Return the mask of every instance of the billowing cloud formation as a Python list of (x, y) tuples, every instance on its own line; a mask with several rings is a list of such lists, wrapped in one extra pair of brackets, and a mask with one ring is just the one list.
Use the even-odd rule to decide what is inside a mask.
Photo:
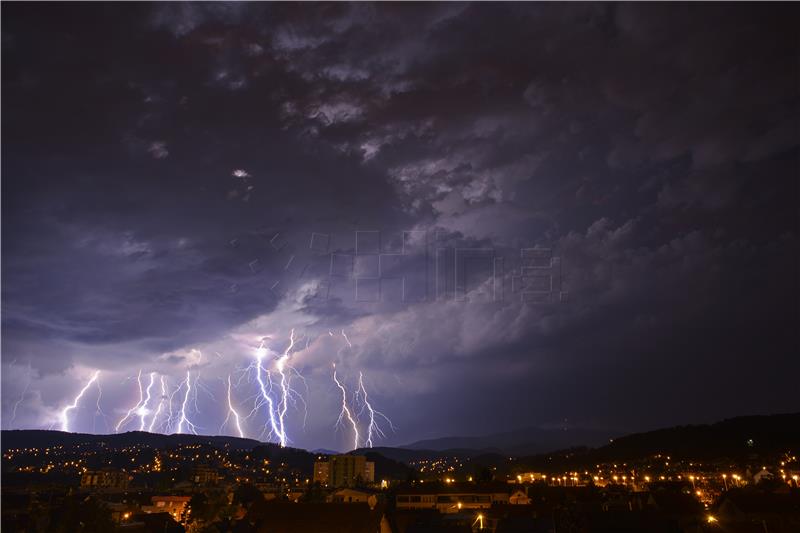
[[(556, 422), (630, 429), (792, 409), (797, 340), (797, 47), (788, 6), (370, 4), (162, 4), (114, 6), (58, 5), (47, 11), (13, 4), (3, 16), (3, 427), (48, 427), (98, 368), (103, 415), (96, 415), (95, 395), (73, 413), (72, 430), (105, 431), (138, 399), (134, 375), (156, 372), (178, 383), (188, 371), (201, 376), (210, 394), (224, 398), (226, 376), (250, 364), (260, 342), (279, 354), (294, 327), (301, 339), (291, 362), (305, 379), (307, 410), (293, 404), (290, 428), (294, 445), (345, 449), (351, 439), (331, 428), (339, 411), (330, 365), (352, 386), (362, 370), (372, 398), (400, 429), (385, 442), (395, 444), (448, 433), (475, 433)], [(216, 433), (228, 412), (201, 394), (195, 421), (202, 432)], [(253, 404), (254, 383), (245, 379), (235, 394), (243, 409)], [(247, 433), (258, 437), (264, 420), (249, 419)]]

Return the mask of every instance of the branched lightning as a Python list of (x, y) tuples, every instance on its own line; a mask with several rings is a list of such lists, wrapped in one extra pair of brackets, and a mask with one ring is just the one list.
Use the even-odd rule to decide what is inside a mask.
[[(366, 410), (368, 418), (364, 443), (366, 447), (373, 447), (375, 438), (385, 438), (385, 433), (381, 427), (379, 418), (384, 420), (394, 432), (395, 427), (389, 418), (383, 413), (375, 409), (369, 400), (364, 383), (363, 372), (359, 372), (358, 386), (353, 393), (354, 400), (352, 410), (348, 405), (348, 397), (346, 387), (337, 379), (336, 366), (334, 362), (333, 380), (342, 393), (342, 406), (335, 425), (337, 429), (343, 424), (345, 418), (352, 427), (354, 435), (354, 449), (358, 448), (359, 438), (358, 422)], [(352, 345), (343, 329), (341, 334), (346, 343), (348, 348), (352, 349)], [(355, 416), (353, 414), (356, 407), (360, 402), (361, 408)], [(344, 346), (337, 353), (337, 357), (341, 358)], [(330, 330), (329, 336), (334, 336)]]
[(279, 430), (278, 434), (282, 448), (286, 446), (287, 442), (285, 426), (285, 418), (288, 407), (290, 384), (286, 374), (286, 365), (290, 356), (290, 352), (295, 343), (294, 328), (290, 333), (290, 341), (289, 345), (284, 352), (278, 359), (276, 363), (276, 367), (280, 377), (281, 399), (278, 412)]
[[(304, 413), (304, 426), (307, 415), (307, 408), (304, 396), (292, 387), (292, 378), (297, 376), (307, 386), (304, 378), (290, 363), (292, 352), (299, 340), (292, 328), (290, 333), (288, 346), (282, 353), (278, 354), (267, 348), (262, 339), (255, 353), (255, 360), (245, 369), (237, 382), (237, 387), (246, 375), (250, 381), (254, 373), (258, 388), (258, 392), (255, 397), (252, 410), (241, 419), (247, 420), (261, 410), (266, 410), (266, 421), (259, 438), (275, 439), (282, 447), (292, 442), (288, 435), (286, 420), (290, 404), (296, 406), (301, 403)], [(270, 354), (275, 354), (274, 369), (277, 380), (273, 383), (273, 374), (269, 369), (273, 366), (265, 361)], [(273, 398), (273, 384), (277, 390)]]
[(384, 438), (385, 434), (379, 424), (376, 420), (376, 416), (382, 418), (388, 423), (390, 428), (394, 431), (395, 429), (390, 419), (381, 412), (374, 409), (368, 399), (368, 395), (363, 383), (363, 373), (359, 371), (359, 384), (356, 396), (360, 391), (362, 398), (362, 408), (359, 414), (359, 418), (366, 408), (369, 417), (369, 421), (365, 443), (366, 447), (373, 447), (373, 436)]
[(239, 437), (244, 438), (244, 433), (241, 427), (240, 416), (233, 406), (231, 394), (231, 378), (230, 373), (227, 378), (227, 390), (228, 412), (224, 422), (220, 427), (219, 433), (222, 433), (224, 427), (230, 419), (231, 415), (233, 415), (235, 425), (238, 432)]
[[(290, 445), (294, 410), (304, 410), (303, 425), (308, 414), (306, 399), (309, 388), (304, 377), (295, 366), (295, 357), (309, 347), (310, 337), (291, 329), (286, 344), (277, 351), (269, 344), (274, 342), (270, 336), (263, 337), (248, 366), (236, 368), (218, 383), (201, 380), (200, 367), (193, 364), (184, 367), (185, 375), (182, 380), (153, 371), (149, 371), (149, 381), (143, 380), (144, 368), (124, 381), (135, 378), (139, 394), (135, 404), (126, 406), (117, 422), (110, 421), (101, 408), (102, 389), (98, 380), (100, 372), (96, 371), (70, 404), (50, 420), (53, 425), (59, 424), (64, 431), (70, 431), (70, 415), (85, 399), (88, 390), (96, 385), (98, 389), (92, 429), (97, 429), (98, 414), (116, 432), (127, 431), (133, 426), (140, 431), (197, 434), (204, 429), (196, 423), (203, 420), (200, 407), (205, 407), (205, 400), (199, 395), (206, 394), (221, 408), (221, 395), (225, 394), (227, 409), (219, 431), (245, 438), (247, 432), (252, 430), (250, 418), (255, 417), (263, 428), (257, 438), (278, 443), (282, 447)], [(354, 348), (346, 332), (323, 330), (333, 337), (341, 335), (342, 339), (332, 371), (332, 377), (341, 397), (341, 408), (335, 424), (336, 430), (342, 429), (354, 448), (371, 447), (388, 433), (387, 428), (395, 429), (390, 419), (375, 407), (375, 399), (368, 396), (369, 381), (361, 371), (355, 383), (355, 372), (345, 372), (344, 351)], [(15, 420), (17, 408), (27, 397), (30, 377), (21, 395), (12, 406), (11, 421)], [(307, 390), (296, 386), (299, 379)], [(220, 385), (227, 388), (224, 392), (219, 389)], [(215, 352), (219, 361), (224, 358)]]
[(148, 432), (152, 433), (155, 425), (156, 421), (163, 410), (165, 402), (168, 400), (167, 389), (166, 385), (165, 376), (161, 375), (160, 380), (161, 392), (158, 406), (154, 414), (148, 427)]
[(139, 400), (136, 405), (135, 405), (128, 410), (125, 416), (121, 419), (119, 421), (115, 427), (115, 432), (119, 432), (120, 429), (127, 420), (138, 410), (142, 403), (144, 398), (142, 385), (141, 378), (141, 369), (137, 376), (137, 380), (139, 391)]
[[(269, 350), (263, 346), (263, 341), (256, 351), (256, 360), (255, 364), (256, 376), (260, 391), (261, 397), (255, 405), (254, 410), (265, 404), (267, 405), (269, 424), (270, 430), (267, 436), (268, 440), (273, 435), (277, 436), (280, 441), (284, 441), (280, 432), (280, 428), (275, 416), (274, 402), (271, 396), (271, 390), (272, 386), (271, 377), (268, 371), (264, 369), (263, 361)], [(269, 383), (269, 389), (264, 381), (263, 374), (267, 374), (267, 380)], [(267, 427), (265, 424), (265, 429), (262, 433), (262, 437), (266, 431)]]
[(146, 397), (139, 407), (136, 412), (140, 419), (140, 431), (144, 431), (145, 427), (145, 418), (151, 412), (146, 408), (151, 399), (151, 392), (155, 382), (155, 372), (150, 372), (150, 381), (147, 387), (146, 392)]
[(169, 395), (168, 402), (167, 402), (169, 411), (167, 420), (165, 425), (166, 427), (166, 431), (169, 432), (176, 422), (176, 418), (179, 418), (177, 414), (173, 411), (173, 401), (174, 397), (183, 387), (185, 379), (177, 385)]
[(75, 398), (72, 404), (65, 407), (62, 411), (60, 417), (62, 431), (69, 431), (69, 427), (68, 412), (76, 408), (79, 401), (92, 384), (97, 381), (100, 371), (97, 370)]
[(188, 418), (186, 413), (191, 390), (191, 375), (190, 371), (187, 371), (187, 378), (181, 383), (181, 387), (184, 383), (186, 386), (184, 397), (181, 407), (181, 415), (178, 424), (177, 433), (179, 434), (183, 433), (184, 422), (193, 434), (197, 434), (196, 427)]
[(108, 431), (108, 419), (107, 415), (103, 412), (100, 404), (102, 396), (102, 388), (99, 381), (95, 381), (98, 391), (98, 395), (96, 401), (96, 409), (95, 414), (93, 418), (93, 431), (96, 431), (96, 419), (99, 414), (102, 417), (106, 431)]
[(347, 404), (347, 391), (337, 378), (336, 371), (336, 367), (334, 362), (333, 367), (333, 379), (342, 394), (342, 403), (341, 410), (335, 425), (336, 428), (343, 424), (343, 419), (346, 417), (353, 429), (354, 435), (354, 445), (353, 449), (357, 449), (359, 441), (359, 434), (357, 422), (354, 418), (350, 409)]

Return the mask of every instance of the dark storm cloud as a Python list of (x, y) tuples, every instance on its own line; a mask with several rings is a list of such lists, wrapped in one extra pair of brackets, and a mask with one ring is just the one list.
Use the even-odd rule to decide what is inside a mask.
[[(484, 420), (486, 431), (568, 418), (581, 423), (636, 428), (739, 414), (792, 409), (789, 354), (796, 352), (798, 89), (791, 6), (582, 4), (163, 4), (6, 6), (3, 24), (3, 376), (23, 375), (29, 360), (39, 380), (69, 372), (75, 366), (130, 371), (149, 364), (183, 369), (192, 347), (236, 351), (234, 339), (274, 324), (347, 331), (355, 346), (340, 365), (372, 375), (403, 432), (397, 440), (472, 430), (472, 412)], [(338, 286), (328, 278), (335, 268), (372, 269), (368, 264), (337, 266), (325, 254), (353, 255), (356, 231), (381, 230), (384, 252), (398, 249), (404, 229), (427, 233), (430, 245), (492, 248), (508, 259), (505, 282), (510, 289), (520, 247), (551, 246), (562, 260), (564, 303), (530, 306), (509, 291), (504, 301), (436, 299), (420, 302), (355, 302), (349, 280)], [(304, 372), (321, 387), (305, 444), (316, 448), (331, 420), (326, 403), (330, 363), (341, 346), (325, 335), (303, 350)], [(70, 380), (56, 384), (24, 421), (35, 425), (75, 387)], [(530, 416), (493, 416), (514, 400), (532, 406)], [(431, 272), (401, 265), (409, 284), (432, 282)], [(4, 378), (4, 413), (21, 392)], [(445, 426), (435, 410), (420, 415), (419, 405), (431, 401), (449, 413)], [(646, 412), (630, 405), (630, 396), (653, 393)], [(690, 403), (675, 385), (681, 381), (697, 392)], [(314, 250), (313, 234), (325, 236), (325, 249)]]

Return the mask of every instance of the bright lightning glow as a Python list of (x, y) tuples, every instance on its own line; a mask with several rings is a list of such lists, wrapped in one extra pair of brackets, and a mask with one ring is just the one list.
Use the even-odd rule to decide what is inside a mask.
[(139, 391), (139, 400), (136, 405), (129, 409), (124, 417), (119, 421), (115, 427), (115, 432), (119, 432), (120, 429), (126, 421), (130, 418), (132, 414), (138, 410), (142, 403), (144, 397), (141, 379), (141, 369), (137, 376), (137, 380)]
[(389, 418), (379, 411), (375, 410), (369, 402), (367, 392), (363, 383), (363, 373), (359, 371), (359, 386), (358, 391), (361, 392), (363, 405), (361, 412), (365, 409), (367, 410), (369, 417), (369, 424), (367, 430), (367, 436), (365, 442), (365, 446), (369, 447), (373, 447), (373, 436), (384, 438), (385, 434), (376, 420), (376, 416), (384, 419), (389, 425), (392, 430), (394, 430), (394, 426)]
[(337, 378), (335, 363), (333, 364), (333, 379), (340, 390), (342, 394), (342, 405), (340, 413), (335, 426), (336, 427), (343, 423), (343, 418), (347, 418), (353, 429), (354, 435), (354, 450), (358, 448), (359, 436), (358, 426), (347, 404), (347, 393), (345, 387), (341, 384)]
[(91, 385), (97, 381), (100, 372), (98, 369), (91, 378), (75, 398), (72, 404), (65, 407), (62, 411), (60, 417), (62, 431), (69, 431), (69, 427), (68, 412), (76, 408), (79, 401)]
[(235, 425), (238, 432), (239, 437), (244, 438), (244, 433), (241, 427), (240, 420), (240, 416), (233, 406), (231, 395), (231, 377), (232, 376), (228, 375), (227, 382), (227, 392), (228, 408), (229, 410), (225, 420), (220, 428), (220, 433), (222, 433), (222, 429), (227, 423), (232, 414), (233, 416)]
[(273, 435), (277, 436), (280, 441), (284, 442), (285, 438), (281, 433), (279, 425), (275, 417), (274, 403), (270, 394), (271, 390), (271, 380), (267, 371), (267, 375), (270, 380), (270, 390), (268, 391), (262, 376), (264, 370), (262, 361), (269, 351), (263, 345), (263, 341), (256, 352), (256, 378), (259, 385), (262, 401), (260, 402), (261, 406), (266, 401), (271, 429), (269, 436)]
[(190, 371), (187, 371), (187, 377), (181, 385), (185, 382), (186, 388), (181, 408), (181, 416), (178, 423), (177, 433), (179, 434), (183, 433), (184, 422), (192, 433), (197, 434), (195, 425), (191, 422), (189, 420), (186, 413), (191, 389), (191, 384)]
[(96, 402), (96, 409), (95, 414), (93, 418), (93, 432), (97, 431), (96, 430), (96, 419), (99, 414), (102, 417), (106, 431), (108, 431), (108, 423), (106, 414), (102, 411), (101, 406), (102, 393), (102, 389), (99, 381), (95, 381), (98, 391)]
[(160, 400), (157, 408), (151, 420), (151, 422), (148, 428), (148, 432), (152, 433), (155, 425), (155, 423), (162, 411), (163, 411), (164, 405), (168, 398), (166, 386), (165, 377), (162, 375), (160, 378), (161, 391)]
[[(205, 413), (199, 409), (207, 404), (199, 397), (206, 393), (214, 405), (226, 412), (218, 433), (246, 437), (246, 430), (251, 431), (249, 420), (255, 415), (263, 429), (255, 438), (276, 443), (283, 447), (290, 445), (294, 410), (303, 409), (307, 418), (306, 394), (309, 389), (304, 377), (295, 366), (295, 359), (310, 343), (313, 336), (291, 329), (288, 336), (288, 342), (277, 350), (271, 344), (277, 336), (263, 336), (248, 366), (237, 368), (218, 382), (201, 380), (200, 367), (193, 362), (184, 367), (182, 380), (155, 371), (149, 372), (149, 381), (143, 379), (144, 369), (128, 377), (123, 384), (135, 378), (139, 393), (134, 405), (127, 405), (115, 424), (101, 409), (102, 390), (98, 381), (99, 371), (94, 374), (71, 403), (49, 418), (51, 427), (58, 425), (65, 431), (70, 431), (70, 414), (83, 402), (90, 387), (98, 386), (92, 431), (98, 430), (97, 417), (101, 417), (108, 431), (111, 427), (117, 433), (133, 429), (161, 433), (197, 434), (205, 429), (196, 423), (204, 420)], [(375, 397), (369, 398), (368, 391), (375, 394), (368, 377), (359, 371), (357, 383), (354, 372), (345, 372), (342, 362), (348, 350), (354, 347), (344, 329), (338, 333), (326, 330), (330, 337), (342, 337), (337, 355), (332, 374), (333, 380), (341, 393), (341, 409), (335, 425), (337, 431), (342, 428), (353, 447), (372, 447), (387, 434), (386, 428), (395, 429), (390, 419), (375, 408)], [(28, 383), (11, 409), (12, 421), (16, 410), (26, 399)], [(226, 394), (227, 408), (218, 400), (221, 394)], [(305, 394), (297, 385), (298, 379), (306, 386)], [(200, 351), (192, 350), (200, 362)], [(217, 360), (225, 359), (218, 352)], [(249, 391), (244, 395), (242, 385)], [(241, 411), (246, 404), (248, 410)]]
[(169, 395), (168, 406), (169, 411), (168, 416), (166, 423), (166, 432), (169, 433), (174, 424), (176, 415), (173, 410), (173, 401), (174, 397), (181, 388), (183, 384), (181, 381)]
[(155, 381), (155, 372), (150, 372), (150, 381), (148, 386), (146, 390), (146, 397), (141, 406), (137, 409), (136, 413), (140, 418), (140, 431), (144, 431), (145, 427), (145, 418), (151, 412), (146, 408), (151, 399), (151, 391)]
[(287, 442), (285, 426), (285, 418), (288, 406), (289, 390), (290, 386), (285, 371), (285, 367), (289, 358), (291, 349), (293, 348), (295, 342), (294, 329), (290, 331), (290, 343), (282, 355), (278, 359), (276, 363), (276, 367), (280, 376), (281, 398), (279, 405), (278, 422), (279, 420), (279, 435), (281, 447), (286, 447)]

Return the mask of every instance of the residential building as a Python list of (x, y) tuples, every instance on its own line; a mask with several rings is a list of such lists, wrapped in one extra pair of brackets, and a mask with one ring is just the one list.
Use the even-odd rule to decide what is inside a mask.
[(509, 491), (507, 485), (502, 483), (490, 483), (477, 485), (469, 483), (455, 483), (443, 485), (434, 483), (408, 486), (398, 489), (396, 500), (396, 509), (434, 509), (442, 513), (457, 513), (464, 510), (488, 509), (494, 504), (509, 504)]
[(151, 499), (152, 505), (148, 506), (142, 506), (141, 511), (148, 514), (155, 513), (169, 513), (175, 520), (180, 521), (182, 515), (191, 498), (190, 496), (178, 496), (165, 495), (161, 496), (153, 496)]
[(80, 483), (81, 488), (103, 489), (114, 490), (124, 490), (128, 488), (130, 478), (127, 472), (119, 470), (107, 469), (101, 470), (90, 470), (83, 473)]
[(364, 484), (369, 484), (374, 482), (374, 463), (367, 461), (366, 457), (358, 455), (335, 455), (329, 457), (327, 461), (316, 461), (314, 468), (314, 481), (332, 487), (352, 487)]

